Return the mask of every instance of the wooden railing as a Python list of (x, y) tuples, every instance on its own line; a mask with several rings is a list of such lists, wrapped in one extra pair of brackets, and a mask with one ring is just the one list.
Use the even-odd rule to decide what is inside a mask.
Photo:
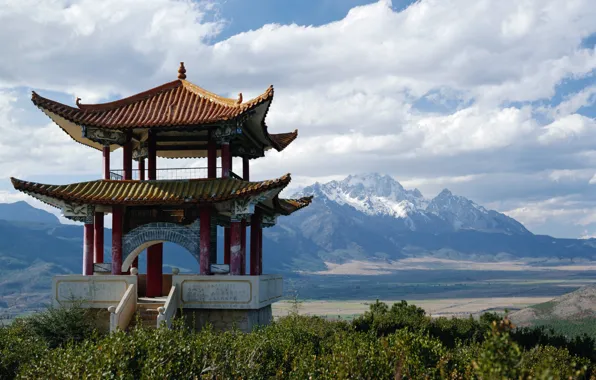
[(127, 328), (135, 313), (137, 302), (137, 292), (135, 284), (130, 284), (127, 289), (118, 305), (119, 306), (111, 306), (107, 309), (110, 311), (110, 332), (114, 332), (119, 329), (124, 330)]
[(163, 307), (159, 307), (158, 310), (159, 314), (157, 318), (157, 327), (160, 327), (164, 322), (166, 326), (169, 329), (176, 314), (179, 304), (178, 288), (175, 284), (174, 286), (172, 286), (165, 303)]
[[(156, 179), (160, 180), (195, 179), (208, 178), (208, 167), (192, 167), (190, 168), (170, 168), (156, 169)], [(124, 169), (114, 169), (110, 171), (110, 180), (124, 180)], [(132, 169), (132, 180), (140, 180), (140, 173), (138, 169)], [(221, 167), (216, 167), (216, 177), (219, 178), (222, 176)], [(230, 178), (242, 179), (240, 176), (231, 171), (230, 172)], [(147, 173), (145, 173), (145, 179), (148, 179)]]

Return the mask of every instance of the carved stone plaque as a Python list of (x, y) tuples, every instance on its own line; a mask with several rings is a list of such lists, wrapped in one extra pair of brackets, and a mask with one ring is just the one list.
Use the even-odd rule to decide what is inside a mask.
[(224, 304), (233, 304), (250, 303), (252, 297), (251, 292), (251, 286), (250, 282), (232, 281), (184, 281), (182, 284), (182, 299), (184, 303)]

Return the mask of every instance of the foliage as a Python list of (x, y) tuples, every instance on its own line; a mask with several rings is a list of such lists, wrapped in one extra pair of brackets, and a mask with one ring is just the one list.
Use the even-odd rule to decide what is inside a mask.
[(87, 333), (76, 338), (55, 340), (53, 334), (40, 334), (39, 324), (53, 319), (21, 320), (0, 329), (0, 378), (178, 378), (307, 379), (371, 378), (380, 379), (506, 379), (588, 378), (594, 366), (588, 355), (578, 356), (569, 349), (541, 343), (530, 347), (530, 341), (545, 342), (548, 338), (535, 338), (542, 330), (517, 336), (510, 322), (493, 314), (488, 314), (479, 319), (431, 319), (418, 308), (403, 302), (391, 306), (378, 302), (370, 306), (369, 312), (350, 323), (345, 321), (328, 321), (322, 318), (301, 316), (295, 313), (248, 333), (236, 331), (218, 332), (208, 326), (200, 331), (191, 331), (180, 320), (176, 320), (172, 329), (146, 329), (139, 326), (128, 332), (119, 332), (103, 336)]
[(33, 314), (23, 320), (29, 330), (34, 334), (45, 341), (51, 348), (62, 346), (71, 341), (78, 342), (90, 337), (95, 333), (96, 325), (95, 310), (83, 308), (80, 304), (75, 302), (67, 307), (56, 307), (50, 306), (45, 311)]

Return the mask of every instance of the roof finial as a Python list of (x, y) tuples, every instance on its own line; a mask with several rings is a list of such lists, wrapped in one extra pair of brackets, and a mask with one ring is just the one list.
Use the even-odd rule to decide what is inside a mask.
[(185, 78), (186, 80), (186, 70), (184, 66), (184, 62), (180, 62), (180, 66), (178, 72), (178, 79), (184, 80)]
[(241, 104), (243, 100), (243, 96), (241, 92), (238, 94), (238, 98), (236, 102), (237, 104)]
[(75, 102), (77, 106), (81, 106), (80, 105), (81, 98), (77, 97)]

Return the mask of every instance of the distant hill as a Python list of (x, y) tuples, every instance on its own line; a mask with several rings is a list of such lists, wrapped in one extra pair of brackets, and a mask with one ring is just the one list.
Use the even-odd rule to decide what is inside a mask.
[(533, 325), (537, 322), (552, 320), (564, 320), (575, 321), (596, 318), (596, 286), (586, 286), (572, 292), (556, 298), (550, 301), (532, 306), (512, 313), (510, 317), (514, 322), (521, 326)]
[(19, 202), (4, 204), (0, 204), (0, 219), (4, 220), (13, 221), (27, 222), (51, 224), (60, 224), (59, 219), (53, 214), (43, 210), (34, 207), (23, 201), (17, 201)]

